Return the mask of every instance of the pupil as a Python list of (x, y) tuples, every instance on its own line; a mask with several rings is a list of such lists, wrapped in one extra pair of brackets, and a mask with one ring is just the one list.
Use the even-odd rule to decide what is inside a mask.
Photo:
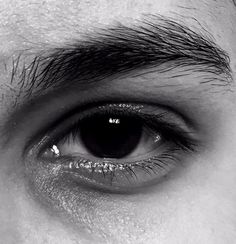
[(121, 158), (131, 153), (135, 149), (139, 142), (141, 137), (142, 131), (142, 123), (137, 119), (125, 116), (114, 117), (97, 115), (83, 120), (80, 124), (80, 134), (82, 141), (87, 149), (96, 157), (107, 158)]

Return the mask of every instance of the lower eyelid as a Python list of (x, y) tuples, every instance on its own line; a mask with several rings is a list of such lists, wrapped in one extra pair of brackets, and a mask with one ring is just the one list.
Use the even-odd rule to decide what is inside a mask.
[[(96, 189), (104, 190), (108, 190), (112, 192), (123, 192), (136, 189), (143, 187), (147, 185), (153, 184), (160, 180), (163, 176), (169, 173), (173, 168), (177, 166), (178, 161), (181, 157), (180, 152), (176, 147), (175, 153), (173, 149), (169, 152), (167, 151), (161, 155), (150, 158), (142, 161), (129, 163), (127, 162), (125, 163), (115, 164), (111, 162), (105, 161), (98, 163), (99, 162), (94, 162), (80, 158), (76, 158), (66, 157), (58, 159), (54, 162), (50, 164), (59, 166), (60, 170), (66, 174), (67, 174), (79, 184)], [(108, 169), (108, 167), (112, 167), (112, 171), (107, 170), (107, 172), (104, 172), (104, 168)], [(46, 161), (45, 164), (49, 164)], [(93, 165), (96, 164), (96, 167)]]

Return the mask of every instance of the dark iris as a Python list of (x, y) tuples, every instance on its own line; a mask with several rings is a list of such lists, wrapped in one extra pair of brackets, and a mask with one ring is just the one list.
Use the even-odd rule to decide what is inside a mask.
[(129, 154), (136, 148), (139, 143), (142, 133), (142, 123), (137, 119), (126, 116), (119, 116), (115, 117), (109, 116), (99, 116), (97, 115), (83, 120), (78, 127), (80, 127), (81, 139), (85, 146), (94, 156), (104, 158), (121, 158)]

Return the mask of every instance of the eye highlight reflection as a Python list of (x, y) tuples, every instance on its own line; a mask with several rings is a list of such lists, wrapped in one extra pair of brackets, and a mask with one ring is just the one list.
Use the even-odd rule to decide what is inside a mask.
[(31, 155), (37, 154), (36, 160), (42, 162), (47, 165), (58, 165), (63, 173), (80, 185), (98, 190), (114, 192), (122, 192), (131, 191), (147, 185), (154, 184), (176, 167), (187, 154), (194, 151), (197, 144), (193, 132), (183, 119), (177, 114), (164, 108), (148, 105), (124, 104), (107, 104), (84, 110), (77, 114), (67, 119), (46, 135), (35, 148), (31, 149)]

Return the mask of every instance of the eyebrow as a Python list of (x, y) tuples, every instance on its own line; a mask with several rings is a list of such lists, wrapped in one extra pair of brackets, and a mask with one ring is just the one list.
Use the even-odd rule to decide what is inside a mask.
[[(81, 84), (87, 84), (95, 81), (99, 81), (111, 76), (127, 73), (136, 70), (152, 67), (159, 68), (158, 72), (167, 73), (173, 69), (178, 68), (184, 70), (187, 75), (190, 72), (201, 72), (218, 76), (222, 75), (226, 78), (221, 80), (223, 83), (228, 84), (231, 76), (230, 61), (229, 57), (225, 51), (220, 48), (206, 32), (202, 33), (192, 30), (184, 24), (181, 24), (174, 20), (159, 16), (149, 16), (134, 25), (127, 26), (117, 23), (112, 27), (100, 30), (87, 36), (84, 41), (73, 41), (73, 43), (64, 46), (43, 51), (34, 57), (33, 61), (27, 66), (24, 64), (18, 80), (21, 88), (25, 90), (28, 95), (33, 93), (36, 90), (41, 91), (52, 87), (57, 88)], [(16, 60), (13, 65), (11, 82), (14, 82), (17, 66), (20, 60)]]

